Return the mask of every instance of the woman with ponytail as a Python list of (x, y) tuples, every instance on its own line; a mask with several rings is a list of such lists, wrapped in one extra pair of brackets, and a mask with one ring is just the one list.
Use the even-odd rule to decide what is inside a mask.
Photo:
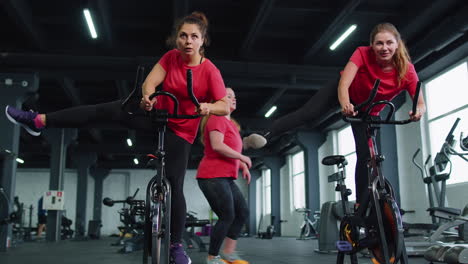
[[(418, 79), (414, 66), (411, 62), (407, 49), (397, 29), (391, 23), (382, 23), (375, 26), (370, 35), (370, 45), (358, 47), (354, 52), (342, 72), (340, 77), (332, 81), (319, 91), (305, 104), (301, 108), (274, 121), (272, 125), (264, 135), (268, 141), (284, 133), (307, 123), (314, 123), (332, 109), (340, 107), (343, 115), (350, 116), (357, 116), (361, 114), (354, 111), (354, 106), (365, 101), (368, 97), (376, 79), (381, 79), (379, 88), (374, 101), (385, 100), (391, 100), (401, 92), (406, 90), (412, 98), (414, 96)], [(355, 141), (357, 158), (355, 179), (356, 185), (356, 199), (359, 203), (363, 191), (367, 189), (367, 169), (366, 164), (369, 154), (366, 136), (366, 124), (351, 123)], [(263, 147), (265, 144), (260, 135), (253, 134), (243, 139), (246, 147), (258, 148)], [(417, 122), (426, 111), (422, 93), (418, 97), (417, 109), (415, 113), (409, 112), (410, 118)], [(371, 115), (378, 116), (384, 105), (373, 108)]]
[[(395, 26), (389, 23), (384, 23), (376, 25), (370, 34), (370, 46), (358, 47), (353, 54), (342, 72), (338, 87), (338, 97), (342, 113), (347, 116), (359, 116), (361, 113), (354, 111), (354, 106), (365, 101), (368, 97), (376, 79), (380, 79), (381, 81), (374, 101), (387, 100), (391, 100), (401, 92), (406, 90), (412, 98), (415, 94), (418, 78), (413, 64), (411, 64), (409, 55), (405, 45), (398, 31)], [(366, 124), (358, 123), (351, 123), (352, 130), (354, 135), (357, 159), (355, 173), (356, 195), (356, 200), (358, 204), (368, 187), (367, 162), (370, 156), (366, 134)], [(417, 109), (415, 113), (409, 112), (410, 118), (414, 121), (419, 121), (425, 111), (425, 104), (421, 93), (418, 98)], [(373, 107), (370, 114), (374, 116), (378, 116), (384, 105)]]
[[(161, 98), (149, 100), (149, 96), (155, 92), (156, 87), (162, 84), (164, 90), (175, 95), (179, 102), (179, 115), (192, 115), (197, 112), (201, 115), (226, 115), (230, 113), (226, 97), (226, 89), (220, 72), (212, 62), (205, 57), (205, 47), (209, 44), (207, 32), (208, 28), (208, 21), (205, 15), (199, 12), (194, 12), (178, 21), (172, 35), (168, 41), (174, 48), (163, 55), (153, 68), (146, 78), (142, 86), (142, 97), (139, 103), (141, 109), (149, 111), (153, 108), (173, 110), (173, 102), (167, 98)], [(166, 164), (166, 175), (171, 184), (172, 190), (171, 205), (171, 257), (176, 264), (190, 264), (191, 260), (186, 254), (182, 246), (182, 235), (185, 229), (186, 209), (186, 204), (183, 192), (183, 184), (191, 146), (197, 134), (200, 118), (196, 119), (169, 119), (165, 136)], [(40, 114), (36, 112), (24, 111), (8, 106), (5, 111), (9, 120), (20, 125), (33, 135), (39, 135), (43, 129), (48, 127), (71, 128), (91, 127), (105, 123), (118, 123), (130, 129), (141, 129), (153, 132), (157, 130), (147, 116), (135, 116), (121, 109), (122, 99), (112, 102), (94, 105), (80, 106), (46, 114)], [(201, 105), (196, 109), (187, 94), (186, 70), (191, 68), (193, 76), (193, 91)]]
[[(203, 118), (200, 128), (201, 132), (201, 140), (205, 147), (204, 152), (204, 156), (200, 163), (197, 173), (197, 180), (199, 186), (210, 205), (212, 210), (216, 213), (218, 219), (210, 235), (209, 249), (206, 264), (248, 264), (248, 262), (240, 258), (236, 251), (237, 239), (241, 232), (242, 227), (247, 221), (249, 212), (247, 203), (240, 190), (235, 182), (238, 176), (239, 169), (242, 169), (242, 175), (249, 184), (251, 162), (250, 158), (242, 154), (242, 142), (239, 131), (240, 127), (236, 121), (229, 114), (225, 116), (214, 116), (210, 115)], [(231, 88), (227, 88), (227, 97), (231, 114), (236, 108), (236, 100), (234, 92)], [(224, 241), (224, 247), (220, 257), (220, 248)]]

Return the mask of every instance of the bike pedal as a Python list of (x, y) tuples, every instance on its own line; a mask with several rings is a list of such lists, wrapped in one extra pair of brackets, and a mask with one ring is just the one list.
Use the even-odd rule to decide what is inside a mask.
[(336, 247), (339, 252), (345, 252), (343, 253), (350, 252), (353, 250), (353, 247), (350, 242), (346, 241), (337, 241), (336, 243)]

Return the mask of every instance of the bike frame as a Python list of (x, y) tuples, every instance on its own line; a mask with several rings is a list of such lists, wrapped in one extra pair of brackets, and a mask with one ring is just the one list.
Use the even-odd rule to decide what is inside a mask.
[[(358, 229), (360, 225), (365, 228), (366, 236), (365, 240), (356, 241), (358, 245), (352, 245), (352, 250), (347, 254), (351, 254), (351, 263), (357, 263), (356, 252), (368, 247), (374, 255), (383, 258), (383, 263), (388, 264), (400, 262), (404, 264), (408, 263), (403, 237), (403, 226), (400, 211), (397, 204), (394, 199), (394, 192), (392, 186), (385, 178), (381, 169), (381, 164), (384, 159), (382, 155), (379, 154), (376, 142), (376, 133), (379, 128), (378, 124), (406, 124), (412, 121), (410, 119), (406, 120), (396, 121), (390, 120), (395, 110), (394, 105), (388, 101), (382, 101), (372, 102), (376, 95), (380, 81), (377, 79), (369, 97), (366, 101), (359, 105), (355, 106), (355, 111), (361, 111), (365, 106), (367, 108), (361, 117), (344, 117), (345, 121), (350, 122), (363, 123), (367, 124), (367, 128), (366, 132), (369, 149), (370, 157), (368, 164), (368, 174), (369, 192), (364, 198), (356, 212), (347, 215), (349, 221), (355, 224), (349, 224), (347, 233), (355, 232), (359, 233)], [(390, 110), (387, 116), (384, 120), (375, 120), (369, 113), (375, 106), (383, 104), (389, 106)], [(415, 95), (413, 99), (413, 113), (416, 113), (416, 106), (419, 94), (421, 83), (418, 82)], [(390, 256), (387, 233), (393, 235), (394, 256)], [(347, 196), (345, 192), (345, 187), (341, 187), (340, 191), (343, 202), (347, 202)], [(387, 218), (391, 216), (392, 226), (386, 228), (383, 215)], [(344, 252), (339, 252), (337, 260), (337, 263), (343, 263), (344, 259)], [(373, 215), (375, 215), (376, 221), (375, 226), (377, 230), (369, 226), (369, 222), (373, 220)], [(378, 234), (377, 241), (372, 240), (375, 236), (376, 230)], [(343, 208), (345, 213), (350, 211)], [(391, 228), (389, 232), (387, 228)]]
[[(171, 186), (169, 181), (166, 177), (165, 166), (165, 159), (164, 138), (168, 121), (169, 118), (180, 119), (192, 119), (199, 118), (201, 115), (178, 115), (179, 104), (178, 100), (173, 94), (163, 91), (158, 91), (149, 96), (150, 100), (159, 96), (166, 96), (175, 103), (171, 114), (166, 110), (153, 110), (149, 113), (151, 121), (157, 128), (158, 140), (155, 155), (147, 155), (152, 159), (147, 163), (156, 169), (156, 173), (148, 183), (146, 191), (145, 216), (143, 257), (143, 264), (148, 263), (148, 256), (151, 255), (151, 264), (168, 264), (170, 260), (169, 255), (170, 251), (171, 209)], [(131, 101), (130, 99), (138, 94), (137, 90), (142, 86), (144, 68), (140, 66), (137, 71), (137, 78), (135, 88), (129, 96), (122, 103), (123, 109)], [(187, 90), (189, 97), (196, 107), (199, 107), (199, 102), (193, 93), (192, 82), (192, 72), (189, 68), (187, 71)]]

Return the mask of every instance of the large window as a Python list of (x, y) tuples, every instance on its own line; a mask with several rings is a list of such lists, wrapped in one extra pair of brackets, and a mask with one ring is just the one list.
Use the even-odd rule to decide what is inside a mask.
[[(354, 177), (355, 173), (356, 157), (355, 144), (351, 126), (348, 126), (342, 129), (337, 132), (337, 136), (338, 154), (345, 156), (346, 160), (348, 161), (348, 165), (346, 167), (346, 176), (345, 183), (348, 189), (351, 189), (352, 193), (348, 198), (351, 201), (356, 199)], [(337, 197), (340, 198), (339, 193), (337, 193)]]
[(305, 181), (304, 158), (304, 153), (305, 152), (301, 151), (297, 153), (290, 156), (292, 186), (293, 202), (295, 209), (304, 208), (306, 207), (305, 196)]
[(263, 207), (262, 205), (263, 211), (263, 215), (270, 215), (271, 213), (271, 170), (269, 169), (266, 169), (262, 170), (262, 177), (263, 201)]
[[(464, 132), (465, 137), (468, 131), (468, 63), (465, 61), (426, 83), (425, 88), (428, 120), (430, 152), (433, 158), (439, 152), (452, 126), (457, 118), (461, 119), (456, 129), (453, 134), (455, 141), (456, 139), (455, 149), (460, 152), (459, 143), (460, 132)], [(467, 162), (458, 157), (451, 157), (452, 167), (450, 178), (446, 183), (451, 184), (463, 182), (467, 182), (466, 172), (468, 168)]]

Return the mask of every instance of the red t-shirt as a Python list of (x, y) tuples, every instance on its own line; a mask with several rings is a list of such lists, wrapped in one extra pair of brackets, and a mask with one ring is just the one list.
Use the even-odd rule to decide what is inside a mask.
[[(389, 72), (383, 72), (377, 63), (374, 52), (370, 46), (363, 46), (356, 49), (350, 59), (359, 69), (349, 89), (349, 95), (353, 104), (359, 104), (365, 101), (368, 97), (376, 79), (380, 79), (381, 81), (374, 101), (387, 100), (391, 100), (404, 90), (407, 90), (411, 96), (414, 96), (416, 90), (416, 86), (419, 79), (417, 75), (413, 64), (409, 63), (407, 72), (405, 76), (401, 81), (401, 85), (398, 87), (396, 68)], [(386, 106), (384, 105), (373, 107), (370, 115), (377, 115)]]
[(224, 139), (223, 142), (234, 150), (240, 153), (242, 150), (242, 140), (237, 126), (230, 120), (223, 116), (217, 116), (211, 115), (207, 121), (203, 137), (205, 143), (204, 156), (199, 165), (196, 178), (211, 178), (230, 177), (237, 179), (240, 161), (239, 159), (229, 158), (213, 150), (210, 140), (209, 135), (211, 131), (218, 131), (224, 135)]
[[(209, 59), (205, 59), (200, 65), (194, 66), (187, 66), (183, 61), (179, 50), (173, 49), (165, 54), (158, 62), (166, 72), (166, 76), (163, 82), (163, 90), (175, 95), (179, 102), (179, 114), (186, 115), (192, 115), (196, 114), (196, 109), (187, 92), (186, 69), (192, 69), (193, 91), (195, 96), (200, 103), (205, 102), (210, 102), (219, 100), (226, 96), (226, 89), (220, 72), (216, 67)], [(195, 119), (168, 119), (168, 126), (175, 134), (192, 144), (197, 134), (200, 118)], [(155, 108), (162, 109), (167, 109), (171, 114), (174, 105), (173, 101), (166, 96), (159, 96)]]

